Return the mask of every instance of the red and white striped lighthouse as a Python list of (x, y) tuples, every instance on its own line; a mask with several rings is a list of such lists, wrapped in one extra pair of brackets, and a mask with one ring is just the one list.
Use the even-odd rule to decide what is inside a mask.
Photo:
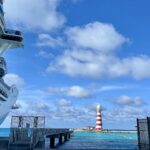
[(102, 120), (101, 107), (102, 106), (98, 105), (96, 107), (96, 130), (98, 131), (102, 131)]

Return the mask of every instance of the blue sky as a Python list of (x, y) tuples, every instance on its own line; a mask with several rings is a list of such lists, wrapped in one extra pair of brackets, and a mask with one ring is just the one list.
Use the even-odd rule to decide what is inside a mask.
[(6, 21), (7, 27), (22, 30), (24, 38), (24, 48), (12, 50), (8, 51), (5, 55), (7, 62), (9, 74), (4, 79), (11, 84), (15, 83), (18, 87), (20, 92), (17, 102), (21, 109), (11, 112), (2, 126), (8, 126), (11, 114), (45, 115), (47, 119), (47, 126), (52, 127), (83, 127), (87, 125), (95, 126), (95, 106), (100, 103), (103, 108), (103, 128), (120, 129), (134, 129), (136, 125), (136, 117), (142, 118), (149, 115), (149, 83), (150, 73), (149, 69), (150, 65), (150, 46), (149, 42), (150, 36), (150, 32), (149, 28), (150, 24), (149, 16), (150, 12), (149, 7), (150, 2), (147, 0), (143, 1), (139, 0), (129, 0), (123, 1), (117, 0), (113, 1), (107, 0), (40, 0), (13, 0), (5, 2)]

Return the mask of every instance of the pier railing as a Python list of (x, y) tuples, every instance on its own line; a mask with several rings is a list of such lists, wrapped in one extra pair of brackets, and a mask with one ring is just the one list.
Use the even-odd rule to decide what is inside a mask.
[(137, 124), (138, 138), (138, 143), (139, 149), (144, 150), (149, 150), (150, 148), (150, 117), (145, 118), (147, 119), (137, 119)]

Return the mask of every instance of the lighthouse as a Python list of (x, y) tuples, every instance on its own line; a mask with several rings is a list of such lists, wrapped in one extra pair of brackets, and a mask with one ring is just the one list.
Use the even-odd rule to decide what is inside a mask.
[(96, 107), (96, 131), (102, 131), (102, 120), (101, 107), (102, 106), (98, 105)]

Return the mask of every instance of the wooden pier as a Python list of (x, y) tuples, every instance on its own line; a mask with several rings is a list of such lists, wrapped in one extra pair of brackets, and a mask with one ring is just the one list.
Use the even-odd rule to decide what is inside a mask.
[(49, 138), (50, 143), (49, 144), (50, 149), (51, 148), (55, 148), (55, 140), (57, 137), (60, 145), (64, 142), (68, 141), (70, 139), (71, 135), (73, 132), (74, 131), (65, 130), (66, 131), (61, 130), (63, 131), (59, 131), (58, 133), (53, 133), (47, 134), (46, 138)]
[(74, 132), (67, 129), (52, 129), (48, 128), (42, 129), (18, 129), (14, 128), (16, 129), (11, 130), (10, 137), (8, 138), (0, 138), (0, 150), (36, 150), (36, 149), (40, 150), (44, 150), (45, 148), (45, 141), (47, 137), (49, 140), (49, 147), (50, 149), (55, 148), (56, 144), (56, 140), (58, 137), (58, 144), (59, 146), (70, 139), (71, 135)]
[(0, 150), (6, 150), (8, 147), (9, 142), (9, 138), (4, 137), (0, 137)]
[(65, 142), (70, 138), (73, 131), (72, 131), (68, 129), (49, 128), (45, 128), (45, 117), (41, 116), (12, 116), (10, 132), (9, 138), (0, 138), (0, 150), (43, 150), (45, 149), (45, 141), (48, 137), (49, 141), (49, 148), (55, 148), (56, 144), (56, 139), (58, 139), (58, 144), (60, 145)]

